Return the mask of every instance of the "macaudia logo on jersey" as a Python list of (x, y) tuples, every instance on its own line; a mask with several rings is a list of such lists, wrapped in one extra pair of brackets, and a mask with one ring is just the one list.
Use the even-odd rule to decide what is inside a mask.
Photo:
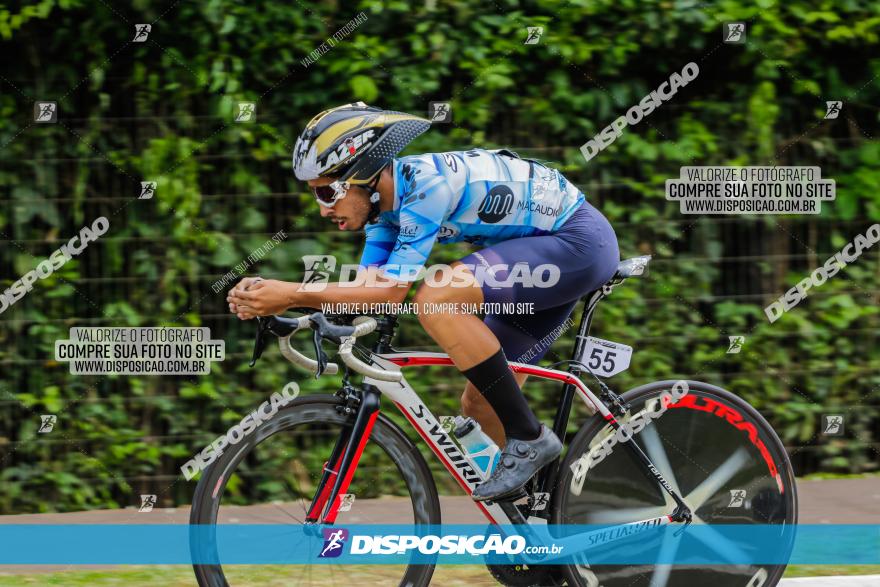
[(515, 197), (510, 187), (503, 185), (499, 185), (492, 188), (486, 195), (480, 205), (477, 214), (481, 221), (491, 224), (495, 224), (506, 218), (513, 211)]
[(561, 206), (555, 207), (548, 205), (543, 205), (538, 202), (519, 202), (516, 207), (520, 210), (527, 210), (531, 212), (550, 217), (558, 217), (563, 209)]

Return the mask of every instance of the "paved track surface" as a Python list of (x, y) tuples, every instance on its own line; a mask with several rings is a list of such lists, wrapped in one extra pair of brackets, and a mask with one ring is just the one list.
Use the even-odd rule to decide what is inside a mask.
[[(880, 524), (880, 477), (873, 478), (807, 481), (798, 481), (799, 511), (799, 524)], [(31, 514), (12, 516), (0, 516), (0, 523), (54, 524), (65, 523), (126, 523), (149, 524), (188, 523), (189, 507), (184, 508), (156, 509), (148, 513), (140, 513), (134, 508), (119, 510), (98, 510), (60, 514)], [(303, 506), (292, 502), (257, 506), (220, 508), (224, 523), (283, 523), (291, 520), (290, 514), (300, 517)], [(389, 497), (380, 499), (356, 500), (353, 510), (344, 518), (347, 523), (385, 523), (389, 520), (400, 520), (401, 506), (408, 503), (406, 498)], [(466, 496), (443, 496), (441, 500), (444, 524), (479, 524), (487, 522), (474, 503)]]
[(876, 587), (880, 586), (880, 575), (849, 577), (824, 577), (806, 578), (784, 579), (778, 584), (782, 587)]
[[(800, 524), (880, 524), (880, 477), (859, 479), (799, 481)], [(134, 508), (119, 510), (100, 510), (60, 514), (32, 514), (12, 516), (0, 516), (0, 523), (35, 524), (117, 524), (126, 523), (149, 524), (184, 524), (188, 523), (189, 507), (183, 508), (155, 509), (151, 512), (140, 513)], [(291, 520), (290, 514), (300, 517), (304, 506), (294, 503), (280, 503), (257, 506), (221, 508), (221, 523), (283, 523)], [(350, 523), (386, 523), (390, 520), (399, 520), (401, 508), (409, 508), (406, 498), (389, 497), (369, 500), (356, 500), (354, 507), (343, 521), (341, 513), (338, 521)], [(472, 501), (463, 495), (440, 497), (444, 524), (479, 524), (487, 522)], [(852, 578), (854, 582), (842, 582), (836, 579), (823, 577), (804, 581), (786, 580), (779, 585), (798, 587), (836, 586), (857, 587), (880, 587), (878, 578)], [(72, 569), (67, 566), (49, 566), (18, 565), (0, 567), (0, 573), (37, 573)], [(78, 569), (107, 567), (77, 566)]]

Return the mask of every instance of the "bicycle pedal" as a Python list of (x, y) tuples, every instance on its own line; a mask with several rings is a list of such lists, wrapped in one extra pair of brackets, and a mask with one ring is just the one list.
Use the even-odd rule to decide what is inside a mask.
[(493, 501), (496, 503), (510, 503), (518, 501), (524, 498), (528, 498), (529, 495), (524, 488), (523, 488), (510, 494), (501, 497)]

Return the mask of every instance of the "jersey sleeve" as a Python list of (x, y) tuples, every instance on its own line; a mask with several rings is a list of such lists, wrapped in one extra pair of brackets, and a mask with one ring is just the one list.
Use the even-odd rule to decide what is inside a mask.
[(398, 235), (398, 231), (397, 227), (386, 223), (369, 224), (365, 230), (366, 238), (359, 265), (363, 267), (378, 266), (384, 265), (388, 260), (394, 247)]
[(433, 165), (424, 164), (410, 170), (412, 180), (407, 183), (406, 191), (401, 200), (399, 216), (400, 228), (390, 254), (383, 269), (385, 276), (400, 281), (415, 281), (419, 271), (424, 265), (438, 237), (441, 225), (450, 213), (453, 201), (453, 193), (447, 181)]

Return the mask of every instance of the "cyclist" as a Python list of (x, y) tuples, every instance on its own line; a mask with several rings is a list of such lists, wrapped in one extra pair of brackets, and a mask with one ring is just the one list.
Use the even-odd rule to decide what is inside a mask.
[[(462, 396), (462, 413), (474, 418), (503, 450), (499, 463), (491, 477), (473, 491), (475, 501), (495, 500), (516, 494), (539, 469), (562, 453), (561, 440), (537, 419), (520, 390), (526, 376), (510, 372), (508, 360), (536, 363), (550, 346), (539, 342), (566, 321), (580, 297), (611, 279), (620, 260), (616, 235), (607, 220), (556, 170), (508, 151), (475, 150), (395, 157), (409, 142), (429, 128), (430, 121), (405, 113), (379, 110), (359, 102), (327, 110), (312, 118), (294, 146), (293, 166), (297, 179), (308, 181), (320, 207), (320, 214), (346, 231), (367, 231), (360, 265), (368, 277), (380, 281), (384, 287), (328, 285), (320, 291), (310, 291), (301, 284), (245, 277), (228, 293), (229, 310), (242, 319), (279, 313), (291, 307), (318, 307), (324, 303), (402, 303), (435, 243), (466, 241), (484, 247), (453, 264), (454, 279), (447, 285), (422, 283), (415, 296), (421, 324), (469, 381)], [(440, 304), (480, 304), (486, 302), (532, 303), (534, 314), (489, 314), (484, 321), (469, 313), (430, 311)], [(522, 262), (532, 272), (542, 265), (549, 268), (543, 286), (556, 277), (553, 287), (528, 287), (528, 280), (511, 279)]]

